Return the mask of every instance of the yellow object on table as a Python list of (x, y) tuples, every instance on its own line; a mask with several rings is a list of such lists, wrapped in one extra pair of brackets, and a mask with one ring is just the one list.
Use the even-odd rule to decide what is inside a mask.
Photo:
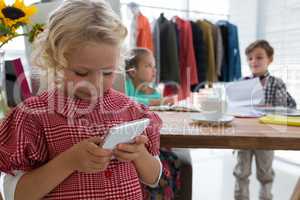
[(270, 124), (282, 125), (293, 126), (300, 126), (300, 117), (294, 117), (278, 115), (269, 115), (259, 118), (259, 120), (261, 123)]

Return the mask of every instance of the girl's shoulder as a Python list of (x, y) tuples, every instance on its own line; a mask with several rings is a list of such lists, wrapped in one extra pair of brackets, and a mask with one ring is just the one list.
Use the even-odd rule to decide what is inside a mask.
[(54, 92), (55, 91), (45, 91), (39, 95), (30, 97), (25, 100), (20, 104), (16, 107), (20, 109), (20, 110), (27, 111), (32, 111), (29, 113), (37, 113), (40, 111), (44, 111), (48, 109), (49, 108), (49, 104), (51, 101), (52, 96)]

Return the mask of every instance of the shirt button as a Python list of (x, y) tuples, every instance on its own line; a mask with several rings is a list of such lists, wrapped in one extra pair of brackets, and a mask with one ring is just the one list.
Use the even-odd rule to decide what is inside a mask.
[(105, 176), (106, 178), (110, 178), (112, 176), (112, 172), (110, 170), (106, 170), (108, 171), (105, 171)]

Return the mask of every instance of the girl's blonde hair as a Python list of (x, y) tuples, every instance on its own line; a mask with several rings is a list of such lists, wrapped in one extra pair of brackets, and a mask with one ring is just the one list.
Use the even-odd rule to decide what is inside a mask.
[(127, 34), (127, 29), (122, 23), (120, 19), (113, 11), (109, 5), (103, 0), (65, 0), (59, 8), (54, 11), (51, 15), (44, 31), (37, 36), (39, 37), (35, 40), (34, 49), (32, 56), (32, 63), (36, 66), (46, 69), (46, 71), (66, 68), (68, 65), (66, 57), (66, 54), (76, 48), (80, 48), (84, 44), (90, 42), (95, 42), (106, 43), (119, 46), (126, 36)]

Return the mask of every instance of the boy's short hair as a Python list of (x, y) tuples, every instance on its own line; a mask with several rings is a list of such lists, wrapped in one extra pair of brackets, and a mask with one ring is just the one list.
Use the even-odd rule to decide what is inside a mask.
[(257, 48), (261, 48), (265, 50), (268, 57), (271, 58), (272, 58), (274, 54), (274, 50), (272, 46), (270, 45), (268, 41), (264, 40), (258, 40), (252, 43), (246, 48), (245, 53), (248, 56), (253, 50)]
[(135, 48), (131, 50), (130, 49), (129, 55), (125, 60), (125, 67), (126, 71), (129, 71), (131, 69), (137, 68), (138, 65), (142, 57), (146, 55), (152, 54), (152, 53), (149, 49), (145, 48)]
[(120, 45), (126, 36), (127, 34), (127, 29), (122, 23), (119, 17), (104, 0), (67, 0), (62, 3), (60, 7), (51, 14), (45, 29), (42, 33), (40, 33), (34, 43), (34, 51), (32, 55), (32, 62), (37, 66), (44, 68), (48, 71), (65, 68), (69, 66), (66, 57), (67, 53), (71, 52), (73, 49), (80, 48), (84, 45), (90, 42), (103, 43), (115, 45)]

